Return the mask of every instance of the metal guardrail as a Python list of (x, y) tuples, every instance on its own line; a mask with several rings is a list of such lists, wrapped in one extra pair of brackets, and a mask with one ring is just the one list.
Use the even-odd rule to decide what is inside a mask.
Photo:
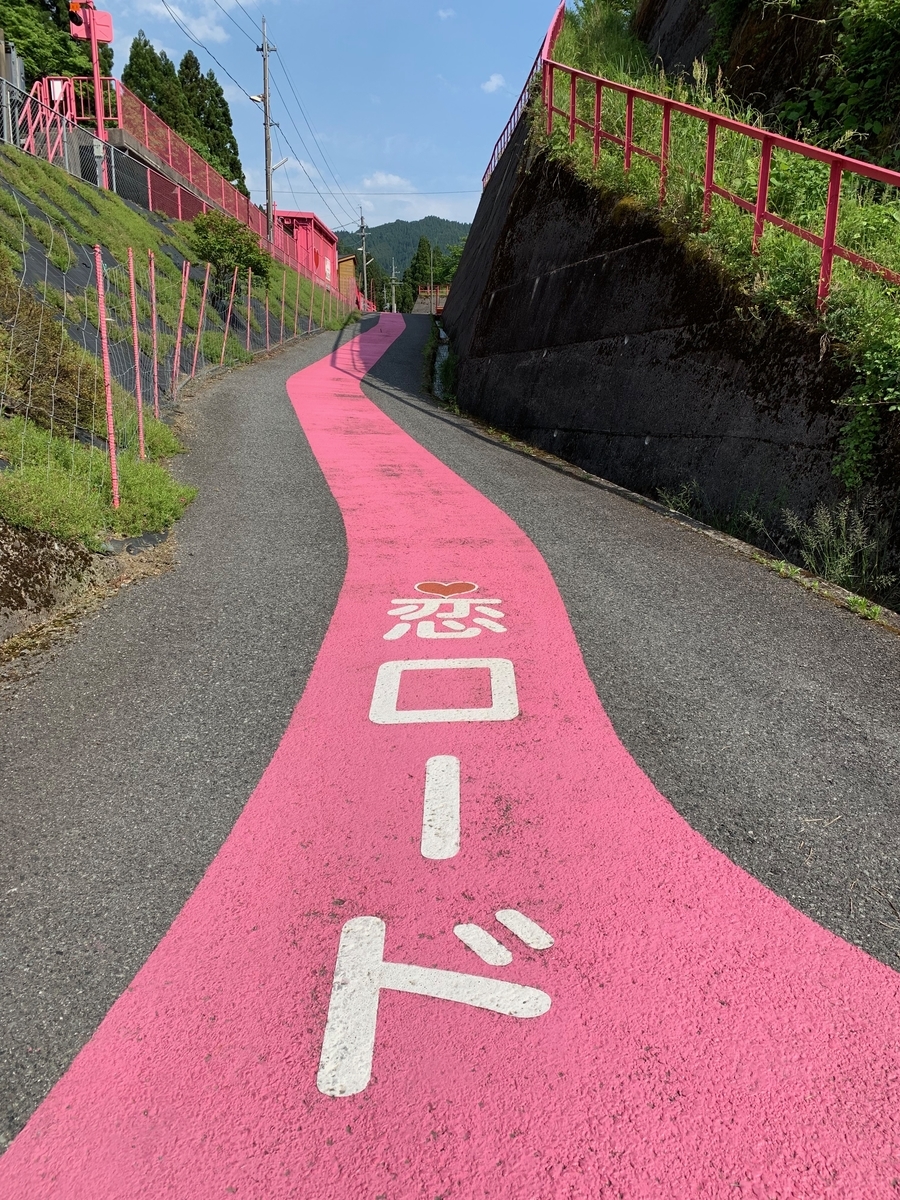
[(552, 54), (557, 39), (562, 28), (565, 12), (565, 0), (557, 9), (542, 46), (529, 73), (526, 83), (518, 99), (507, 124), (496, 143), (489, 163), (482, 180), (483, 189), (497, 165), (530, 101), (536, 81), (541, 76), (544, 59)]
[[(838, 243), (837, 234), (842, 185), (848, 175), (900, 188), (900, 173), (826, 150), (660, 95), (591, 74), (553, 60), (552, 53), (564, 19), (564, 4), (557, 10), (540, 55), (512, 117), (496, 146), (484, 180), (486, 184), (527, 105), (537, 73), (542, 74), (542, 96), (547, 115), (547, 134), (553, 134), (555, 117), (561, 117), (567, 123), (569, 142), (573, 144), (579, 130), (586, 130), (593, 139), (593, 159), (595, 167), (605, 141), (623, 150), (623, 169), (627, 175), (636, 156), (655, 162), (659, 169), (659, 204), (664, 204), (672, 161), (670, 145), (671, 118), (674, 113), (686, 115), (706, 124), (706, 142), (702, 218), (705, 227), (710, 221), (713, 196), (719, 197), (754, 215), (752, 250), (757, 255), (766, 224), (780, 228), (821, 249), (816, 307), (823, 311), (830, 291), (834, 261), (837, 257), (900, 286), (900, 274)], [(785, 150), (806, 159), (823, 163), (830, 167), (823, 229), (821, 233), (787, 220), (768, 207), (772, 159), (774, 149)], [(716, 151), (718, 130), (730, 130), (757, 142), (761, 148), (755, 197), (742, 196), (716, 182)], [(649, 104), (662, 110), (659, 152), (637, 144), (634, 135), (635, 103)], [(625, 96), (624, 136), (604, 127), (603, 93), (612, 92)], [(586, 120), (578, 114), (579, 83), (588, 89), (592, 117)], [(564, 76), (568, 84), (562, 88), (568, 105), (557, 104), (557, 76)]]

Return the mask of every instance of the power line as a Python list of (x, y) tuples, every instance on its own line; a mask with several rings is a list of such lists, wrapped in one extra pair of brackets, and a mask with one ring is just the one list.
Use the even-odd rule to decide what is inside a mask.
[(250, 93), (243, 87), (206, 46), (189, 31), (172, 9), (166, 0), (161, 0), (164, 7), (182, 32), (196, 45), (201, 48), (220, 69), (249, 100), (251, 98)]
[[(162, 4), (180, 30), (196, 45), (201, 48), (220, 69), (248, 99), (252, 100), (251, 94), (238, 82), (202, 41), (195, 37), (186, 27), (169, 5), (168, 0), (162, 0)], [(333, 219), (340, 225), (344, 222), (345, 217), (340, 217), (328, 203), (305, 167), (300, 157), (293, 148), (285, 135), (285, 139), (293, 156), (297, 161)]]
[(326, 165), (338, 189), (350, 203), (342, 183), (319, 140), (310, 122), (291, 77), (283, 63), (279, 62), (279, 67), (283, 72), (299, 109), (322, 158)]
[(251, 43), (256, 44), (256, 37), (248, 33), (235, 19), (219, 0), (214, 0), (215, 4), (232, 23)]
[(291, 144), (285, 132), (281, 129), (281, 135), (286, 143), (291, 154), (302, 170), (313, 187), (315, 194), (319, 196), (323, 204), (333, 219), (341, 226), (345, 218), (338, 215), (330, 205), (305, 166), (301, 158)]
[[(278, 67), (283, 71), (285, 79), (322, 159), (338, 190), (330, 194), (343, 197), (347, 204), (346, 212), (355, 220), (349, 198), (333, 166), (323, 148), (304, 108), (292, 79), (286, 68), (278, 61)], [(315, 157), (306, 144), (302, 134), (293, 117), (288, 105), (277, 84), (277, 80), (272, 79), (275, 89), (284, 106), (307, 155), (313, 162)], [(253, 43), (256, 41), (232, 15), (219, 0), (214, 0), (215, 4), (245, 37)], [(253, 18), (241, 2), (236, 0), (238, 6), (253, 25)]]
[[(314, 157), (306, 144), (302, 134), (294, 119), (278, 85), (277, 79), (272, 80), (277, 95), (281, 101), (284, 107), (290, 121), (294, 128), (302, 146), (308, 158), (312, 161)], [(309, 173), (303, 165), (299, 155), (292, 150), (293, 155), (298, 161), (319, 195), (322, 195)], [(355, 220), (355, 215), (348, 206), (344, 213), (350, 214), (351, 219)], [(343, 191), (337, 193), (329, 192), (331, 196), (339, 195), (343, 196)], [(344, 198), (349, 206), (349, 200), (345, 195)], [(344, 208), (343, 204), (338, 206)]]
[[(337, 190), (326, 192), (333, 198), (343, 200), (337, 205), (344, 213), (339, 218), (329, 206), (329, 212), (342, 224), (346, 218), (356, 220), (352, 203), (324, 149), (321, 144), (304, 108), (290, 74), (279, 61), (278, 65), (283, 71), (285, 79), (322, 160), (335, 184)], [(162, 0), (165, 9), (185, 35), (204, 51), (240, 90), (250, 99), (249, 94), (201, 41), (192, 35), (172, 9), (166, 0)], [(253, 18), (240, 0), (236, 0), (237, 5), (254, 27), (254, 35), (250, 34), (233, 16), (219, 0), (213, 0), (216, 6), (249, 42), (256, 46), (255, 27)], [(315, 156), (308, 146), (278, 85), (277, 79), (273, 78), (272, 83), (281, 102), (308, 158), (314, 163)], [(292, 154), (296, 158), (315, 189), (315, 193), (326, 203), (324, 196), (306, 170), (299, 156), (292, 150)]]

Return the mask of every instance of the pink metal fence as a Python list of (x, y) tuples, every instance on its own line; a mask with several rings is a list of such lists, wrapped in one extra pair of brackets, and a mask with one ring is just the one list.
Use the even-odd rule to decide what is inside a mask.
[[(841, 258), (894, 284), (900, 284), (900, 274), (839, 244), (836, 239), (843, 180), (849, 176), (900, 188), (900, 173), (791, 139), (676, 100), (577, 70), (552, 58), (552, 51), (564, 20), (564, 5), (559, 6), (539, 57), (542, 74), (542, 97), (546, 109), (548, 134), (553, 133), (555, 116), (564, 119), (570, 143), (575, 141), (579, 128), (591, 134), (595, 166), (605, 142), (618, 146), (623, 151), (623, 168), (626, 175), (638, 155), (655, 163), (659, 170), (659, 203), (665, 203), (668, 179), (673, 166), (670, 149), (671, 115), (681, 113), (706, 124), (706, 150), (703, 180), (703, 226), (710, 221), (713, 196), (724, 199), (753, 215), (752, 250), (757, 253), (766, 224), (783, 229), (820, 249), (821, 253), (817, 295), (817, 307), (824, 309), (829, 294), (835, 257)], [(786, 220), (768, 207), (772, 154), (777, 148), (830, 167), (824, 222), (821, 233)], [(735, 132), (760, 144), (760, 159), (755, 197), (742, 196), (716, 183), (717, 134), (720, 129)], [(635, 103), (649, 104), (662, 110), (659, 151), (638, 144), (634, 139)], [(603, 126), (603, 94), (613, 92), (625, 97), (624, 137)], [(508, 126), (497, 145), (485, 178), (486, 183), (528, 101), (528, 91), (536, 73), (535, 68)], [(579, 83), (586, 86), (593, 100), (591, 119), (585, 120), (578, 112)], [(566, 78), (564, 107), (557, 103), (557, 77)]]
[(496, 143), (482, 182), (484, 187), (495, 169), (515, 130), (531, 98), (533, 86), (542, 73), (543, 62), (552, 55), (555, 44), (563, 25), (565, 13), (565, 0), (557, 8), (542, 47), (529, 73), (526, 83), (518, 99), (508, 122)]
[[(332, 281), (320, 274), (324, 266), (322, 250), (309, 238), (296, 237), (277, 221), (271, 242), (267, 241), (266, 214), (218, 172), (124, 85), (110, 77), (101, 78), (102, 117), (99, 125), (105, 130), (122, 129), (190, 183), (191, 191), (151, 167), (145, 168), (149, 209), (178, 220), (190, 220), (212, 208), (220, 209), (249, 227), (260, 238), (260, 244), (276, 261), (291, 267), (328, 290), (336, 288), (336, 253), (335, 249)], [(82, 77), (48, 77), (36, 82), (19, 118), (19, 143), (26, 152), (71, 169), (65, 158), (67, 152), (67, 134), (82, 126), (96, 126), (93, 78)], [(356, 305), (365, 311), (369, 307), (359, 294)], [(105, 159), (103, 185), (108, 186)]]

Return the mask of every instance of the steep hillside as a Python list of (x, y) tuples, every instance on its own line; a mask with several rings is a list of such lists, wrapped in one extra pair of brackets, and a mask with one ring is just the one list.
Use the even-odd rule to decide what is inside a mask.
[[(843, 261), (835, 264), (826, 309), (817, 308), (820, 249), (781, 228), (767, 228), (754, 255), (752, 215), (718, 201), (705, 221), (702, 210), (706, 128), (692, 118), (673, 118), (671, 170), (662, 206), (657, 164), (634, 158), (627, 173), (618, 150), (606, 146), (596, 163), (588, 131), (569, 142), (569, 120), (559, 119), (548, 137), (543, 108), (537, 103), (519, 127), (485, 189), (443, 316), (459, 366), (455, 396), (461, 408), (579, 466), (701, 518), (867, 597), (895, 606), (900, 600), (900, 473), (900, 289)], [(620, 7), (602, 0), (584, 0), (557, 43), (554, 58), (600, 75), (740, 118), (744, 111), (699, 70), (688, 80), (662, 74), (632, 36)], [(850, 176), (842, 189), (839, 241), (894, 272), (900, 270), (899, 201)], [(829, 168), (796, 155), (776, 156), (769, 189), (769, 206), (799, 226), (822, 229)], [(759, 164), (737, 133), (719, 135), (716, 182), (738, 194), (753, 193)], [(636, 103), (631, 134), (639, 147), (659, 145), (659, 116)], [(629, 115), (609, 94), (604, 96), (604, 130), (623, 139)], [(580, 122), (594, 115), (593, 91), (577, 95)], [(569, 102), (568, 79), (557, 79), (556, 106)], [(686, 23), (677, 32), (683, 46), (696, 32)]]
[[(188, 377), (239, 365), (301, 332), (344, 325), (345, 313), (333, 295), (280, 265), (254, 261), (251, 293), (245, 268), (231, 304), (232, 266), (220, 275), (201, 260), (198, 233), (191, 223), (169, 222), (8, 146), (0, 147), (0, 640), (26, 626), (83, 574), (92, 556), (124, 538), (153, 537), (174, 525), (194, 491), (172, 477), (166, 461), (182, 449), (171, 428)], [(95, 244), (100, 246), (112, 395), (105, 396)], [(129, 249), (134, 260), (137, 349), (132, 319)], [(116, 508), (111, 465), (115, 462), (120, 503)], [(110, 425), (115, 438), (115, 456), (111, 455)]]

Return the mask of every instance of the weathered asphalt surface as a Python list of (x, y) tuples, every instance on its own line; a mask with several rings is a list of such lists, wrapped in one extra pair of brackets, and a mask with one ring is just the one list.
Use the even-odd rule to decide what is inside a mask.
[[(230, 376), (190, 401), (192, 452), (179, 468), (202, 492), (179, 529), (180, 565), (175, 572), (122, 593), (5, 702), (0, 716), (1, 888), (4, 905), (0, 1079), (5, 1137), (12, 1136), (71, 1060), (168, 926), (215, 853), (266, 766), (300, 694), (334, 606), (346, 563), (342, 522), (285, 395), (285, 378), (332, 348), (335, 335), (323, 334), (299, 348)], [(631, 754), (684, 816), (726, 854), (810, 916), (896, 968), (900, 967), (897, 780), (900, 640), (828, 604), (674, 522), (495, 442), (419, 394), (427, 317), (416, 317), (370, 375), (364, 390), (387, 414), (526, 529), (554, 573), (601, 700)]]
[(283, 389), (286, 377), (331, 351), (337, 335), (321, 332), (299, 347), (226, 377), (186, 402), (191, 452), (177, 469), (200, 488), (199, 498), (177, 527), (180, 565), (170, 574), (123, 591), (11, 697), (0, 699), (0, 886), (4, 920), (0, 953), (0, 1137), (8, 1141), (55, 1082), (158, 941), (210, 863), (269, 761), (303, 688), (333, 610), (345, 568), (344, 526)]

